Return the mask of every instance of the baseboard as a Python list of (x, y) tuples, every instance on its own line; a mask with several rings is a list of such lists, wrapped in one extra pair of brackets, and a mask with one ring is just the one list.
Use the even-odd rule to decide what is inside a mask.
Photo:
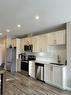
[(71, 88), (70, 87), (66, 87), (66, 90), (71, 91)]

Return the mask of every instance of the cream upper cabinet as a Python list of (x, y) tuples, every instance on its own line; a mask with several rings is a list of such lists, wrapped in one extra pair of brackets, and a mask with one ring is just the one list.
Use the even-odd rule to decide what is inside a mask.
[(40, 35), (32, 37), (33, 50), (33, 52), (46, 52), (47, 50), (47, 36), (45, 34), (41, 34), (43, 35)]
[(27, 45), (32, 44), (32, 37), (28, 37), (24, 38), (24, 44)]
[(23, 37), (20, 41), (20, 45), (21, 51), (22, 53), (24, 51), (24, 47), (25, 43), (23, 42), (25, 42)]
[(61, 31), (52, 32), (47, 34), (48, 38), (48, 45), (58, 45), (65, 44), (65, 30), (59, 30)]
[(42, 40), (40, 35), (36, 36), (36, 42), (37, 48), (37, 52), (42, 52), (42, 47), (41, 40)]
[(65, 44), (65, 30), (61, 30), (59, 31), (53, 32), (45, 34), (43, 34), (31, 37), (23, 38), (21, 40), (21, 50), (24, 51), (24, 45), (27, 45), (32, 44), (33, 46), (33, 52), (47, 52), (48, 45), (58, 45)]
[(47, 33), (48, 43), (48, 45), (55, 45), (56, 43), (56, 32), (50, 32), (52, 33)]
[(65, 30), (60, 30), (62, 31), (58, 31), (57, 30), (56, 35), (57, 44), (65, 44)]
[(40, 37), (40, 47), (42, 52), (47, 52), (48, 44), (48, 39), (46, 34), (42, 34)]
[(37, 52), (38, 51), (37, 44), (37, 36), (33, 36), (32, 39), (33, 48), (33, 52)]

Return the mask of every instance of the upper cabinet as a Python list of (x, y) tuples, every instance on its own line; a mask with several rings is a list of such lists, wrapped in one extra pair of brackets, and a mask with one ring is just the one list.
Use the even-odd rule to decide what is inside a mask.
[(40, 35), (32, 37), (33, 50), (33, 52), (46, 52), (47, 50), (47, 38), (46, 34), (41, 34), (43, 35)]
[(61, 31), (52, 32), (47, 34), (48, 40), (48, 45), (60, 45), (65, 44), (65, 30), (59, 30)]
[(48, 43), (48, 45), (55, 45), (56, 43), (56, 32), (50, 32), (52, 33), (47, 33)]
[(32, 38), (30, 37), (26, 37), (28, 38), (24, 38), (24, 45), (27, 45), (32, 44)]
[(65, 40), (66, 42), (65, 36), (66, 38), (65, 30), (60, 30), (62, 31), (57, 31), (56, 35), (57, 43), (58, 44), (65, 44), (66, 43)]
[(40, 47), (42, 52), (47, 52), (48, 44), (48, 39), (46, 34), (44, 34), (40, 36), (41, 42), (40, 43)]
[(37, 52), (38, 51), (37, 46), (37, 36), (33, 36), (35, 37), (32, 37), (32, 42), (33, 48), (33, 52)]
[(21, 47), (21, 50), (23, 53), (24, 49), (24, 45), (28, 45), (32, 44), (33, 46), (33, 52), (47, 52), (48, 48), (47, 50), (49, 44), (50, 45), (61, 45), (65, 44), (65, 30), (59, 30), (61, 31), (52, 32), (48, 33), (35, 36), (31, 37), (22, 38), (21, 41), (21, 45), (20, 43)]

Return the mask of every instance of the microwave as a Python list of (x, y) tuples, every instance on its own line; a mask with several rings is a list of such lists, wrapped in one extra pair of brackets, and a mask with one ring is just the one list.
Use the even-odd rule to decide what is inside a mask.
[(24, 45), (24, 51), (28, 52), (32, 52), (33, 50), (33, 45), (32, 44), (30, 45)]

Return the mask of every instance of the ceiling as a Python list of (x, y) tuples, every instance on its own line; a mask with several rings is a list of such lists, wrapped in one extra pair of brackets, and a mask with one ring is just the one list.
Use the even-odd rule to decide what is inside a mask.
[[(70, 13), (71, 7), (71, 0), (0, 0), (0, 32), (1, 32), (4, 34), (1, 36), (5, 36), (6, 35), (6, 29), (10, 29), (10, 32), (8, 33), (7, 34), (13, 36), (13, 38), (15, 34), (16, 35), (18, 36), (30, 33), (32, 33), (40, 31), (54, 27), (58, 25), (60, 25), (67, 22), (71, 21), (71, 11)], [(39, 16), (39, 20), (36, 20), (35, 17), (36, 16), (38, 15)], [(18, 23), (19, 24), (23, 27), (19, 28), (17, 27)]]

